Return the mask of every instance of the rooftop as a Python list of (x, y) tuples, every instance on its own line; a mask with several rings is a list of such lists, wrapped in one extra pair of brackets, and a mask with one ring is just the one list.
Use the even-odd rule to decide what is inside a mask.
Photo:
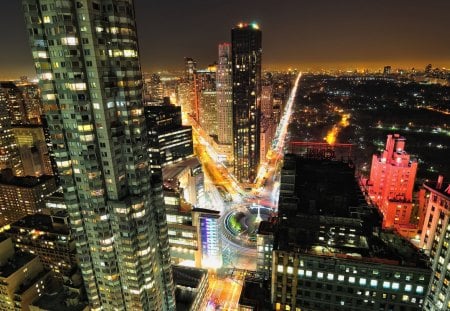
[[(70, 232), (69, 227), (63, 224), (58, 223), (54, 224), (50, 215), (40, 214), (35, 214), (33, 215), (28, 215), (17, 221), (11, 225), (7, 233), (14, 233), (18, 231), (22, 228), (32, 229), (43, 232), (51, 233), (68, 235)], [(67, 213), (62, 212), (58, 215), (54, 215), (54, 218), (63, 218), (67, 217)]]
[(80, 301), (79, 297), (76, 293), (72, 293), (61, 288), (52, 292), (47, 293), (43, 294), (40, 298), (31, 304), (44, 310), (72, 311), (79, 311), (88, 310), (88, 305), (86, 302)]
[(175, 285), (176, 305), (176, 310), (189, 310), (196, 298), (201, 283), (209, 272), (205, 269), (194, 268), (174, 265), (172, 268), (174, 281)]
[(260, 278), (246, 277), (243, 286), (241, 294), (239, 301), (239, 306), (251, 306), (259, 310), (263, 311), (268, 310), (266, 311), (272, 310), (270, 299), (270, 285), (264, 280)]
[(11, 185), (24, 188), (30, 188), (35, 187), (44, 183), (50, 180), (54, 179), (54, 176), (44, 175), (37, 177), (28, 176), (24, 177), (17, 177), (12, 175), (12, 173), (9, 173), (8, 170), (3, 170), (0, 174), (0, 185)]
[(16, 252), (4, 265), (0, 267), (0, 278), (7, 278), (31, 261), (36, 258), (37, 258), (37, 256), (29, 253), (21, 252)]
[(376, 208), (367, 203), (358, 185), (354, 174), (354, 170), (349, 163), (322, 159), (308, 159), (290, 155), (287, 159), (282, 172), (278, 223), (275, 228), (274, 250), (291, 251), (319, 256), (337, 257), (372, 262), (382, 262), (386, 264), (427, 268), (427, 261), (412, 244), (391, 232), (381, 232), (381, 217)]
[(190, 157), (181, 161), (164, 167), (163, 169), (164, 183), (171, 180), (175, 179), (178, 175), (186, 169), (189, 168), (195, 168), (201, 165), (197, 157)]

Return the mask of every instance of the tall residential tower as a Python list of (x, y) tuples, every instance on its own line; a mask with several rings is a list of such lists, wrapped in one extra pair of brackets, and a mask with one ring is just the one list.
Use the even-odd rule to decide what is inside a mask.
[(232, 69), (233, 127), (234, 165), (234, 173), (238, 180), (242, 182), (251, 182), (255, 179), (259, 162), (260, 152), (260, 104), (261, 82), (261, 75), (262, 35), (257, 24), (247, 24), (241, 23), (231, 30), (232, 40)]
[(77, 0), (22, 0), (28, 34), (37, 73), (39, 78), (45, 114), (73, 231), (80, 265), (92, 310), (173, 310), (175, 305), (164, 207), (162, 203), (161, 183), (151, 177), (147, 149), (147, 136), (142, 99), (142, 77), (139, 60), (133, 0), (105, 0), (99, 1)]

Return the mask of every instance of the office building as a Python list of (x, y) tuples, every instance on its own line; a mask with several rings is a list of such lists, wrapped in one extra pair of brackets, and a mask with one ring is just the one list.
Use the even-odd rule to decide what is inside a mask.
[(217, 99), (217, 95), (215, 90), (201, 90), (200, 93), (199, 108), (199, 112), (200, 116), (199, 121), (202, 128), (209, 136), (218, 137), (217, 109), (216, 104)]
[(233, 131), (232, 124), (233, 116), (232, 79), (232, 66), (231, 43), (223, 43), (218, 45), (218, 62), (216, 76), (217, 106), (218, 137), (218, 143), (229, 145), (233, 143)]
[(11, 95), (11, 90), (13, 87), (8, 83), (1, 82), (0, 85), (0, 170), (6, 169), (8, 168), (12, 170), (14, 175), (19, 176), (23, 176), (23, 169), (18, 148), (17, 147), (12, 130), (13, 119), (12, 118), (9, 107), (11, 103), (11, 97), (16, 95)]
[(385, 149), (381, 155), (373, 155), (369, 181), (368, 184), (370, 197), (373, 202), (383, 214), (383, 228), (391, 228), (395, 227), (401, 229), (402, 225), (409, 225), (412, 209), (412, 203), (414, 183), (418, 165), (417, 161), (413, 160), (405, 150), (406, 139), (398, 134), (390, 135), (387, 138)]
[(148, 150), (150, 161), (150, 167), (153, 172), (160, 172), (163, 167), (183, 160), (193, 155), (193, 150), (192, 127), (182, 125), (182, 120), (181, 107), (176, 106), (166, 102), (164, 104), (148, 106), (144, 107), (145, 118), (147, 126), (148, 136), (150, 141)]
[(190, 267), (178, 266), (174, 266), (173, 269), (175, 288), (177, 310), (190, 311), (204, 310), (206, 306), (206, 301), (208, 286), (208, 270)]
[(37, 255), (24, 252), (15, 252), (11, 238), (0, 237), (0, 310), (10, 311), (21, 310), (29, 310), (29, 305), (43, 293), (49, 281), (51, 273), (49, 270), (45, 270)]
[(196, 157), (194, 157), (171, 165), (164, 167), (163, 172), (164, 179), (163, 183), (164, 201), (166, 211), (168, 227), (168, 232), (172, 262), (177, 265), (201, 267), (201, 258), (199, 248), (199, 236), (192, 220), (192, 209), (197, 202), (201, 192), (203, 196), (203, 173), (201, 170), (201, 165)]
[(245, 24), (241, 23), (234, 27), (231, 32), (232, 40), (232, 74), (233, 122), (234, 174), (240, 182), (253, 182), (256, 176), (260, 158), (260, 105), (261, 83), (261, 71), (262, 39), (261, 32), (257, 24)]
[(274, 232), (274, 220), (269, 221), (261, 221), (258, 227), (256, 239), (257, 245), (257, 262), (256, 271), (263, 279), (267, 280), (271, 278), (272, 264), (272, 255)]
[(5, 104), (12, 125), (24, 124), (28, 123), (27, 112), (25, 106), (25, 102), (23, 98), (22, 93), (18, 87), (12, 82), (4, 82), (0, 81), (0, 100), (3, 106)]
[(197, 208), (193, 210), (193, 224), (197, 229), (198, 235), (200, 238), (200, 247), (202, 267), (205, 268), (216, 269), (222, 267), (222, 250), (220, 228), (220, 213), (219, 211)]
[(286, 155), (281, 175), (278, 223), (274, 227), (274, 242), (272, 254), (271, 298), (274, 310), (422, 310), (431, 273), (425, 257), (405, 239), (393, 232), (381, 230), (381, 217), (375, 207), (368, 206), (354, 176), (354, 167), (349, 163), (316, 157), (306, 158), (294, 155)]
[(73, 232), (80, 265), (91, 310), (173, 310), (175, 306), (164, 206), (162, 202), (162, 185), (158, 177), (151, 175), (147, 150), (148, 141), (142, 99), (142, 77), (138, 54), (138, 46), (133, 1), (73, 1), (22, 0), (22, 4), (34, 62), (39, 80), (45, 115)]
[(41, 118), (43, 113), (42, 104), (39, 87), (37, 83), (25, 82), (27, 83), (22, 83), (17, 85), (21, 92), (25, 107), (26, 116), (27, 124), (41, 124), (42, 120)]
[(24, 176), (30, 176), (53, 175), (53, 169), (49, 152), (48, 150), (44, 132), (42, 126), (29, 124), (30, 125), (17, 125), (12, 127), (12, 129), (20, 156), (22, 164)]
[(450, 254), (448, 251), (450, 240), (449, 212), (450, 206), (450, 183), (444, 182), (444, 178), (441, 174), (435, 182), (428, 181), (423, 184), (425, 190), (426, 206), (426, 212), (424, 220), (420, 242), (420, 246), (429, 257), (432, 266), (433, 272), (432, 278), (425, 303), (424, 310), (430, 311), (445, 310), (450, 308), (450, 290), (448, 286), (450, 282), (450, 276), (448, 273), (448, 269), (450, 262)]
[(75, 242), (70, 232), (70, 227), (67, 212), (62, 211), (53, 215), (40, 214), (28, 215), (17, 221), (11, 224), (9, 229), (5, 231), (5, 235), (11, 238), (15, 247), (21, 251), (37, 255), (46, 269), (52, 270), (57, 277), (68, 280), (77, 269)]
[(27, 215), (31, 215), (42, 211), (45, 206), (45, 198), (55, 192), (57, 188), (54, 177), (45, 175), (38, 177), (19, 177), (13, 176), (10, 170), (3, 170), (0, 175), (0, 228), (16, 221)]
[(183, 113), (186, 113), (193, 117), (194, 120), (199, 121), (198, 91), (197, 80), (197, 63), (193, 58), (187, 57), (185, 59), (185, 71), (183, 81), (180, 85), (180, 92), (183, 99), (181, 103), (183, 109)]

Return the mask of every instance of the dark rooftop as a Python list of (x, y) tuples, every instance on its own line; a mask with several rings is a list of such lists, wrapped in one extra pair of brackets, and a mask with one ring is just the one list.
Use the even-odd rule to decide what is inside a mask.
[(24, 177), (18, 177), (14, 176), (7, 171), (9, 170), (3, 170), (0, 174), (0, 184), (7, 185), (11, 185), (26, 188), (31, 188), (44, 183), (52, 179), (54, 179), (54, 176), (44, 175), (37, 177), (28, 176)]
[(49, 292), (44, 294), (38, 299), (32, 303), (32, 305), (40, 308), (46, 310), (69, 311), (81, 311), (87, 309), (88, 303), (80, 300), (78, 294), (73, 292), (70, 292), (61, 287), (52, 286), (53, 288)]
[(367, 203), (357, 183), (354, 173), (354, 169), (347, 163), (339, 161), (319, 159), (309, 159), (291, 155), (286, 157), (282, 173), (280, 189), (280, 201), (278, 223), (275, 227), (274, 250), (294, 251), (319, 256), (338, 257), (406, 266), (427, 267), (427, 261), (412, 244), (406, 241), (402, 242), (400, 237), (381, 231), (381, 217), (377, 209)]
[(18, 270), (32, 260), (38, 256), (29, 253), (21, 252), (16, 252), (7, 262), (7, 263), (0, 267), (0, 278), (7, 278), (12, 274)]
[[(176, 305), (176, 310), (179, 311), (189, 310), (198, 294), (199, 287), (202, 280), (209, 272), (205, 269), (201, 269), (174, 265), (172, 268), (175, 287)], [(191, 290), (187, 290), (186, 287), (190, 289)]]
[(239, 301), (239, 306), (252, 306), (255, 310), (266, 311), (273, 310), (271, 305), (270, 298), (270, 285), (264, 279), (258, 278), (246, 277), (243, 286), (241, 294)]
[[(52, 217), (50, 215), (42, 214), (34, 214), (32, 215), (28, 215), (10, 225), (10, 229), (6, 233), (13, 233), (17, 231), (21, 228), (35, 229), (39, 231), (58, 234), (63, 234), (68, 235), (70, 232), (68, 226), (56, 224), (56, 226), (53, 225)], [(67, 213), (64, 212), (58, 216), (54, 215), (55, 218), (67, 217)]]

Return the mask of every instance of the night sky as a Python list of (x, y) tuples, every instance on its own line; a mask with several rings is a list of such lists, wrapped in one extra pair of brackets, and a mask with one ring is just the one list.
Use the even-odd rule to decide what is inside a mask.
[[(271, 69), (293, 67), (301, 69), (338, 68), (380, 68), (385, 65), (422, 68), (428, 63), (443, 67), (450, 67), (450, 17), (450, 0), (239, 0), (135, 0), (141, 60), (144, 70), (181, 69), (183, 65), (183, 57), (188, 56), (197, 59), (200, 67), (216, 61), (217, 43), (230, 40), (230, 28), (240, 21), (255, 21), (259, 23), (263, 32), (263, 67)], [(35, 75), (29, 49), (19, 0), (2, 0), (0, 12), (0, 79), (15, 78), (22, 74)]]

